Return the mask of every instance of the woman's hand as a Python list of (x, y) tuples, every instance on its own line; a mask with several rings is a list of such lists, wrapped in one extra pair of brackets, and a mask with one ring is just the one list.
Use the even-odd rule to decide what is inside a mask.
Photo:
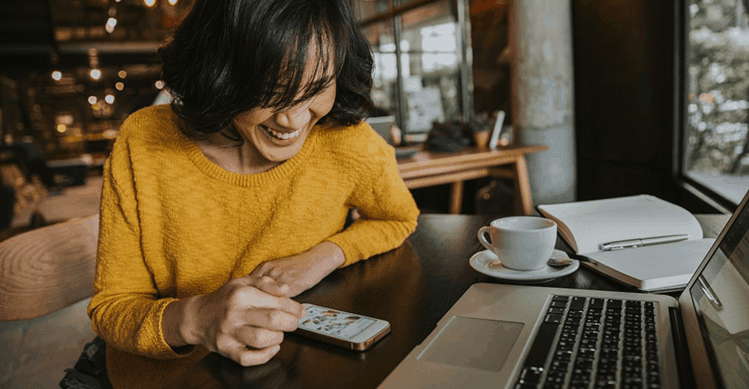
[(298, 303), (282, 296), (288, 293), (290, 287), (277, 282), (269, 277), (246, 276), (238, 279), (231, 280), (212, 293), (184, 299), (168, 305), (164, 313), (162, 324), (167, 342), (173, 347), (201, 344), (209, 350), (227, 357), (244, 366), (264, 364), (277, 353), (284, 336), (282, 332), (295, 330), (299, 319), (304, 316), (304, 308)]
[(309, 250), (300, 254), (263, 263), (254, 269), (250, 275), (257, 277), (267, 276), (273, 278), (278, 283), (290, 286), (288, 292), (282, 295), (288, 297), (293, 297), (312, 287), (318, 283), (326, 276), (345, 263), (345, 256), (342, 250), (336, 244), (329, 242), (323, 242)]

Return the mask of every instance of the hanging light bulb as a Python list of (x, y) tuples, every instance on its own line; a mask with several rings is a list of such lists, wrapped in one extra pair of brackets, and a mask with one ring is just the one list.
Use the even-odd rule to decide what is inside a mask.
[(168, 3), (173, 6), (177, 4), (178, 0), (168, 0)]
[(98, 67), (99, 63), (98, 53), (96, 49), (92, 48), (88, 51), (89, 57), (89, 65), (91, 69), (89, 75), (94, 80), (99, 80), (102, 74)]
[(155, 0), (144, 0), (144, 4), (148, 7), (153, 7), (155, 4)]
[(115, 88), (119, 91), (122, 91), (124, 88), (124, 83), (120, 82), (118, 82), (115, 84)]
[(88, 97), (88, 100), (89, 104), (93, 105), (97, 103), (98, 100), (96, 96), (91, 95), (91, 96)]
[(104, 99), (106, 103), (111, 104), (113, 104), (115, 100), (115, 96), (111, 94), (107, 94)]
[(105, 24), (105, 29), (108, 33), (112, 33), (117, 23), (117, 19), (110, 17), (107, 21), (106, 26)]
[(61, 71), (57, 70), (57, 66), (59, 58), (57, 53), (55, 52), (51, 52), (50, 55), (50, 61), (54, 70), (52, 71), (51, 76), (55, 81), (60, 81), (62, 77), (62, 75)]

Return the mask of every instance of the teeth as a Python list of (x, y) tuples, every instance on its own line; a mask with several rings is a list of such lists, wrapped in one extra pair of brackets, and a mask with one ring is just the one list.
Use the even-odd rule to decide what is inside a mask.
[(275, 137), (286, 140), (291, 139), (296, 137), (301, 133), (301, 129), (290, 133), (283, 133), (275, 131), (266, 126), (262, 125), (260, 126), (265, 129), (268, 132)]

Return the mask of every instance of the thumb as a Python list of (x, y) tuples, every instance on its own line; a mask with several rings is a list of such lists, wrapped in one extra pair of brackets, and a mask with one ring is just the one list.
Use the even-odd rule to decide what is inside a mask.
[(251, 286), (271, 295), (279, 297), (286, 297), (290, 289), (289, 285), (278, 281), (269, 276), (257, 276), (249, 275), (240, 278), (242, 282), (248, 286)]
[(298, 317), (302, 318), (305, 314), (303, 306), (299, 303), (286, 297), (285, 294), (289, 289), (288, 285), (276, 282), (273, 278), (265, 276), (260, 278), (251, 276), (247, 276), (236, 279), (247, 286), (253, 288), (258, 292), (254, 293), (257, 299), (248, 304), (258, 307), (270, 308), (275, 309), (280, 309)]

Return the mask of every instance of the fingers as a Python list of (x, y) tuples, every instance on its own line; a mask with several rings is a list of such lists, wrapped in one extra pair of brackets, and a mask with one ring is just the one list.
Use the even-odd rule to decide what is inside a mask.
[(237, 341), (232, 342), (227, 342), (226, 348), (220, 351), (221, 354), (233, 360), (243, 366), (252, 366), (264, 364), (270, 360), (273, 356), (277, 354), (280, 349), (280, 345), (271, 346), (259, 349), (252, 348)]
[(249, 325), (238, 328), (235, 334), (236, 340), (240, 343), (254, 349), (262, 349), (278, 345), (283, 341), (284, 335), (282, 331), (276, 331), (258, 327), (250, 326)]
[(249, 276), (240, 279), (247, 285), (256, 288), (256, 291), (250, 290), (246, 290), (242, 295), (240, 299), (240, 303), (247, 307), (260, 308), (273, 308), (282, 310), (296, 316), (297, 319), (303, 316), (304, 310), (301, 304), (282, 296), (286, 296), (290, 289), (288, 285), (278, 283), (270, 277), (264, 276), (260, 278)]
[(296, 330), (300, 316), (276, 309), (253, 309), (250, 313), (249, 311), (246, 318), (245, 318), (247, 326), (257, 327), (277, 331), (281, 331), (290, 332)]
[(269, 294), (280, 297), (286, 297), (286, 296), (290, 289), (289, 285), (278, 281), (278, 279), (271, 276), (266, 275), (259, 278), (255, 279), (255, 287)]
[(263, 262), (254, 269), (250, 274), (252, 276), (260, 277), (266, 275), (267, 272), (272, 268), (269, 264), (269, 262)]

